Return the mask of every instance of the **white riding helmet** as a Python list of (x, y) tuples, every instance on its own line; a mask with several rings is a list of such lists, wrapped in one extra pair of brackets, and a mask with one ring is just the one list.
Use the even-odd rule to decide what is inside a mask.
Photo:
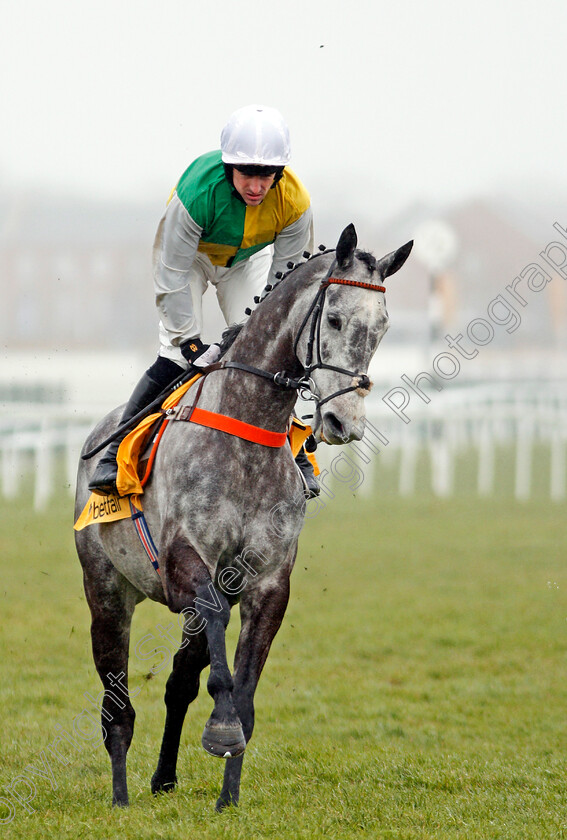
[(289, 163), (291, 156), (289, 130), (280, 112), (274, 108), (257, 105), (251, 105), (239, 109), (232, 114), (222, 131), (221, 138), (222, 161), (227, 164), (247, 166), (249, 165), (283, 167)]

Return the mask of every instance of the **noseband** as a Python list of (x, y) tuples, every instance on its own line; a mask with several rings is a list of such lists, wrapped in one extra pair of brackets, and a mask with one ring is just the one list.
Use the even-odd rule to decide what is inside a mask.
[[(274, 374), (242, 363), (228, 361), (219, 365), (225, 368), (235, 368), (267, 378), (280, 387), (297, 390), (302, 398), (315, 400), (318, 408), (338, 396), (361, 388), (367, 390), (371, 384), (368, 375), (352, 371), (323, 362), (321, 354), (321, 342), (320, 338), (322, 315), (327, 290), (331, 284), (350, 286), (381, 292), (386, 292), (385, 286), (332, 277), (332, 273), (336, 267), (335, 259), (321, 283), (297, 334), (293, 347), (296, 357), (299, 340), (309, 322), (309, 334), (306, 359), (304, 367), (304, 375), (299, 379), (290, 378), (283, 370)], [(321, 400), (313, 391), (314, 383), (310, 375), (317, 369), (329, 370), (343, 374), (357, 380), (355, 384), (335, 392)], [(316, 351), (316, 360), (314, 361), (314, 347)]]

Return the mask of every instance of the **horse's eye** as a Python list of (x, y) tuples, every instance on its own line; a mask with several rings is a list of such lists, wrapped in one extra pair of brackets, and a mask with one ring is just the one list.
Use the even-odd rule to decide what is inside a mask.
[(342, 325), (341, 320), (339, 316), (333, 314), (329, 314), (327, 318), (329, 326), (333, 329), (340, 331)]

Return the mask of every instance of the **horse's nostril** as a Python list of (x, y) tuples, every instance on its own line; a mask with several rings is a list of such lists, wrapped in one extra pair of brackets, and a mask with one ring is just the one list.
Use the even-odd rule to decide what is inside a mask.
[(329, 429), (330, 429), (334, 436), (341, 438), (346, 437), (344, 427), (340, 420), (336, 416), (333, 412), (328, 412), (325, 416), (325, 421)]

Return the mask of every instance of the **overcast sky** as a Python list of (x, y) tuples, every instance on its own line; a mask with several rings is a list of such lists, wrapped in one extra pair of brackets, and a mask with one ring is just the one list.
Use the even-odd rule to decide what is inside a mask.
[(255, 101), (280, 108), (292, 132), (292, 165), (319, 200), (343, 201), (349, 207), (374, 205), (379, 219), (412, 200), (451, 201), (515, 184), (562, 190), (567, 184), (567, 119), (565, 115), (565, 49), (567, 34), (566, 0), (477, 0), (467, 4), (452, 0), (358, 0), (289, 0), (277, 2), (250, 0), (3, 0), (0, 35), (0, 185), (16, 191), (49, 188), (96, 198), (164, 199), (188, 163), (200, 153), (218, 147), (221, 127), (233, 109)]

